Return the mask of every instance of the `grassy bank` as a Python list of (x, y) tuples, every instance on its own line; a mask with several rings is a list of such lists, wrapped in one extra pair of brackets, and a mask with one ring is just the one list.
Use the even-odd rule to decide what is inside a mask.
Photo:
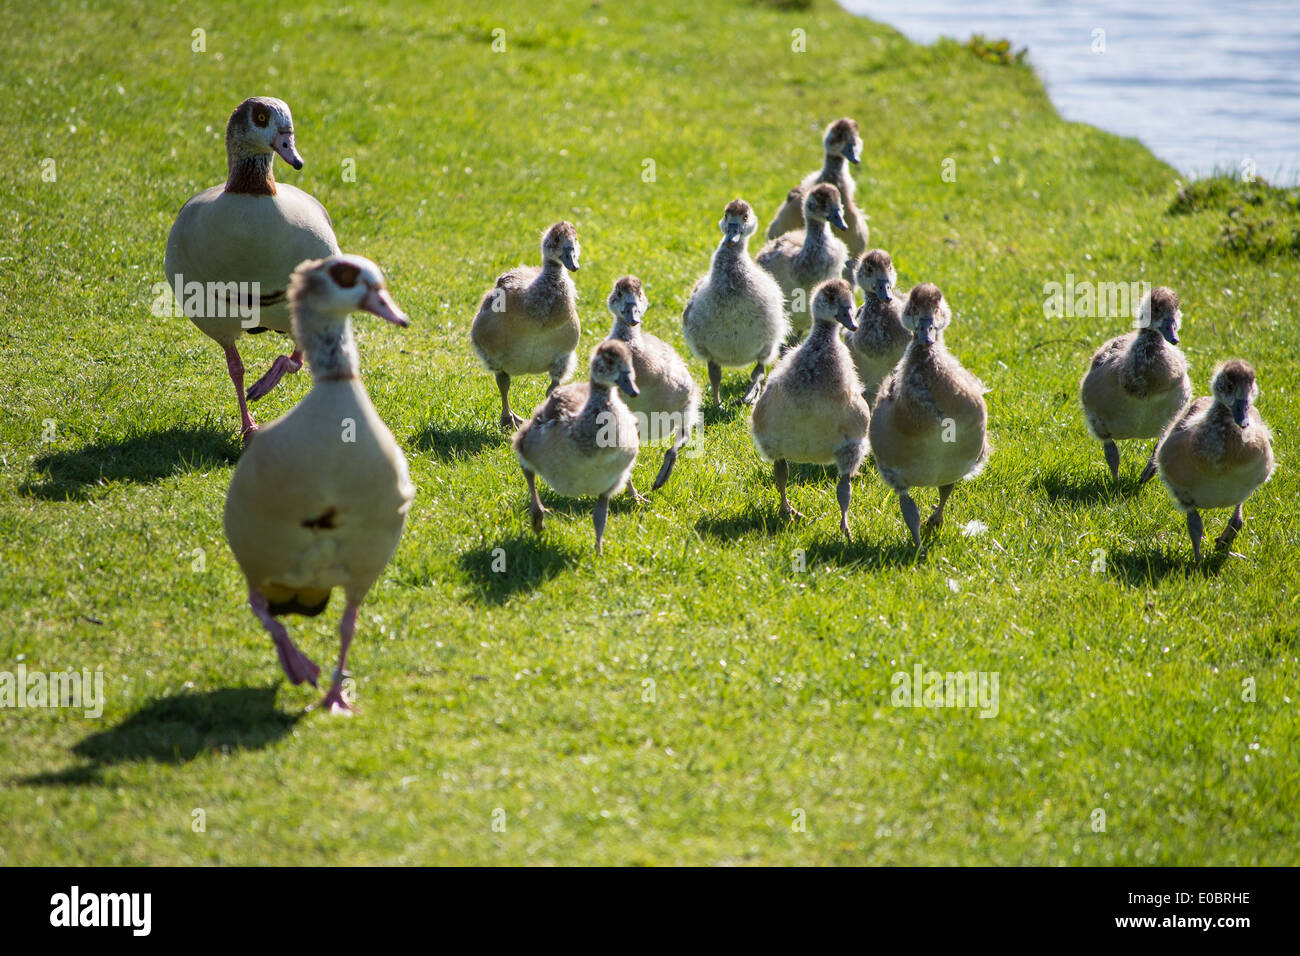
[[(1235, 182), (1189, 187), (1138, 143), (1060, 120), (1030, 69), (991, 61), (954, 42), (924, 48), (822, 1), (806, 12), (745, 3), (664, 0), (644, 22), (618, 4), (556, 1), (542, 15), (533, 4), (386, 5), (250, 21), (240, 4), (54, 6), (11, 11), (0, 66), (12, 96), (3, 139), (0, 455), (0, 671), (103, 668), (108, 702), (99, 721), (64, 710), (0, 710), (0, 863), (387, 863), (1299, 863), (1296, 449), (1300, 386), (1295, 198)], [(589, 502), (546, 501), (557, 512), (540, 539), (529, 530), (524, 482), (497, 427), (497, 389), (473, 361), (467, 333), (479, 297), (503, 268), (537, 259), (540, 230), (560, 217), (576, 222), (584, 251), (579, 287), (584, 356), (609, 327), (603, 299), (618, 275), (639, 274), (652, 304), (646, 327), (681, 347), (680, 307), (716, 242), (722, 206), (741, 195), (767, 220), (798, 177), (819, 163), (819, 130), (842, 114), (858, 118), (866, 143), (857, 183), (875, 243), (891, 250), (903, 285), (938, 282), (957, 314), (947, 337), (953, 352), (988, 384), (993, 457), (983, 476), (955, 491), (946, 530), (921, 557), (913, 553), (894, 498), (871, 470), (854, 484), (853, 545), (839, 541), (833, 479), (817, 468), (795, 470), (791, 502), (810, 519), (785, 527), (741, 410), (708, 411), (703, 457), (684, 461), (650, 506), (614, 505), (602, 560), (593, 555)], [(326, 203), (344, 249), (379, 261), (413, 325), (403, 332), (362, 320), (359, 337), (366, 387), (408, 455), (418, 492), (404, 542), (365, 607), (351, 658), (362, 715), (351, 721), (302, 712), (317, 694), (284, 684), (270, 642), (244, 606), (242, 579), (223, 540), (220, 509), (238, 451), (235, 405), (218, 349), (187, 322), (149, 316), (167, 230), (185, 198), (224, 177), (223, 124), (234, 104), (257, 92), (292, 106), (306, 169), (276, 171)], [(1147, 447), (1128, 446), (1118, 491), (1084, 430), (1074, 391), (1092, 350), (1127, 319), (1044, 315), (1044, 285), (1087, 281), (1168, 283), (1183, 296), (1184, 342), (1199, 395), (1216, 360), (1238, 354), (1256, 366), (1281, 468), (1250, 502), (1235, 556), (1193, 573), (1182, 519), (1161, 487), (1135, 488)], [(915, 666), (1000, 674), (999, 714), (891, 707), (891, 675)], [(321, 619), (290, 624), (305, 650), (329, 669), (339, 604)], [(286, 380), (254, 412), (269, 421), (306, 393), (306, 374)], [(254, 376), (274, 358), (269, 335), (243, 348)], [(516, 409), (540, 402), (544, 381), (518, 383)], [(660, 455), (646, 454), (635, 479), (648, 489)]]

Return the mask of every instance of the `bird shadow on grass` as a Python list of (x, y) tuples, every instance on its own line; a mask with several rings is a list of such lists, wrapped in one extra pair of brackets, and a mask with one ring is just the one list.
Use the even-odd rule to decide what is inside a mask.
[(726, 544), (752, 532), (767, 534), (779, 532), (787, 527), (788, 523), (781, 518), (776, 507), (764, 507), (751, 503), (742, 510), (723, 514), (703, 516), (697, 520), (694, 526), (696, 531), (702, 536), (712, 538)]
[(929, 547), (916, 548), (904, 528), (904, 535), (885, 540), (864, 540), (857, 538), (850, 542), (841, 536), (817, 541), (807, 545), (806, 558), (810, 567), (820, 563), (859, 567), (864, 569), (909, 567), (925, 563), (929, 553)]
[(1174, 550), (1157, 546), (1140, 547), (1128, 552), (1106, 554), (1106, 573), (1121, 583), (1131, 587), (1150, 587), (1171, 576), (1218, 575), (1229, 558), (1227, 551), (1215, 550), (1211, 542), (1200, 567), (1194, 562), (1189, 544), (1186, 550)]
[(1062, 470), (1036, 475), (1030, 483), (1031, 490), (1043, 492), (1053, 504), (1090, 506), (1110, 501), (1119, 496), (1134, 497), (1142, 491), (1136, 477), (1122, 476), (1118, 483), (1113, 482), (1108, 476), (1094, 471), (1082, 476)]
[(239, 459), (240, 446), (231, 434), (210, 424), (171, 427), (160, 431), (92, 443), (76, 449), (51, 451), (37, 456), (31, 465), (36, 475), (18, 485), (19, 494), (48, 500), (87, 500), (101, 486), (115, 482), (153, 483), (183, 472), (223, 467)]
[(504, 603), (516, 594), (531, 591), (577, 564), (583, 557), (580, 553), (560, 548), (548, 541), (544, 530), (541, 536), (531, 533), (507, 536), (494, 543), (474, 548), (461, 554), (459, 563), (471, 586), (471, 597), (481, 603), (498, 605)]
[(413, 450), (431, 453), (437, 459), (445, 463), (470, 459), (487, 449), (495, 448), (509, 440), (507, 434), (500, 429), (478, 428), (462, 426), (445, 427), (431, 422), (409, 439), (409, 445)]
[(15, 782), (30, 786), (89, 785), (100, 783), (102, 770), (113, 765), (142, 762), (182, 764), (206, 753), (262, 749), (288, 734), (303, 714), (288, 714), (276, 708), (277, 683), (266, 687), (225, 688), (207, 692), (173, 694), (151, 702), (114, 727), (91, 734), (72, 747), (71, 753), (86, 762), (64, 770), (19, 778)]

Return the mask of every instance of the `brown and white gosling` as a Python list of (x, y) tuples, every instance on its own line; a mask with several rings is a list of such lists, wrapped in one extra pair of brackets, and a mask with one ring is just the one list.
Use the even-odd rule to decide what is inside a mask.
[(602, 552), (609, 500), (626, 487), (639, 450), (637, 420), (615, 391), (617, 387), (633, 398), (638, 394), (631, 350), (624, 342), (605, 339), (592, 351), (589, 383), (576, 383), (556, 388), (515, 433), (511, 442), (530, 490), (530, 508), (534, 530), (540, 534), (547, 510), (541, 504), (535, 483), (538, 473), (559, 495), (575, 497), (591, 495), (598, 497), (593, 515), (597, 554)]
[(1273, 474), (1274, 462), (1269, 428), (1252, 404), (1259, 394), (1254, 370), (1247, 362), (1234, 358), (1219, 365), (1211, 379), (1211, 396), (1199, 398), (1188, 404), (1159, 442), (1155, 456), (1160, 477), (1184, 514), (1196, 561), (1200, 563), (1203, 527), (1199, 509), (1235, 508), (1227, 526), (1215, 543), (1218, 549), (1227, 549), (1244, 524), (1242, 509), (1244, 501)]
[(838, 333), (837, 323), (850, 330), (854, 329), (852, 288), (845, 280), (836, 278), (817, 286), (812, 298), (813, 329), (806, 340), (782, 359), (754, 408), (750, 426), (756, 449), (764, 459), (773, 463), (782, 517), (800, 516), (787, 499), (788, 462), (836, 464), (839, 474), (837, 496), (841, 512), (840, 529), (851, 540), (847, 517), (851, 496), (851, 483), (868, 451), (867, 437), (871, 415), (849, 354)]
[(957, 480), (976, 476), (983, 468), (990, 452), (987, 440), (987, 414), (982, 383), (945, 350), (941, 335), (951, 320), (951, 309), (938, 288), (930, 283), (923, 283), (911, 290), (901, 321), (915, 335), (895, 370), (882, 382), (871, 420), (870, 440), (880, 475), (898, 496), (902, 513), (917, 548), (921, 542), (918, 508), (908, 492), (911, 487), (939, 487), (939, 501), (927, 520), (927, 530), (936, 531), (942, 524), (944, 507)]
[[(1103, 452), (1114, 482), (1118, 480), (1120, 455), (1116, 440), (1158, 438), (1193, 395), (1185, 358), (1177, 345), (1181, 315), (1178, 296), (1169, 288), (1159, 286), (1143, 297), (1139, 307), (1138, 330), (1112, 339), (1097, 350), (1080, 384), (1080, 399), (1089, 433), (1103, 444)], [(1156, 474), (1155, 448), (1139, 479), (1140, 486)]]
[[(672, 437), (652, 489), (661, 488), (670, 476), (680, 449), (689, 441), (692, 431), (700, 422), (700, 390), (683, 360), (671, 346), (655, 336), (642, 330), (642, 322), (649, 305), (641, 283), (637, 277), (628, 275), (617, 280), (607, 300), (608, 307), (615, 318), (609, 338), (625, 343), (631, 352), (638, 395), (625, 398), (625, 403), (638, 419), (642, 442), (656, 441)], [(636, 497), (634, 485), (629, 477), (629, 488)]]
[(509, 430), (524, 422), (509, 406), (509, 392), (511, 376), (549, 373), (548, 395), (571, 376), (576, 362), (576, 350), (581, 331), (576, 305), (576, 289), (568, 273), (579, 270), (580, 246), (574, 225), (564, 220), (551, 226), (542, 237), (542, 268), (521, 265), (499, 276), (482, 301), (471, 328), (471, 343), (484, 366), (495, 375), (502, 402), (501, 426)]
[(811, 300), (813, 289), (822, 282), (840, 276), (848, 259), (848, 250), (843, 242), (831, 234), (829, 225), (843, 226), (845, 222), (841, 199), (836, 186), (821, 183), (810, 190), (804, 200), (805, 228), (784, 234), (768, 242), (755, 257), (756, 263), (774, 276), (786, 297), (793, 336), (796, 340), (806, 334), (810, 326)]
[(781, 287), (769, 273), (755, 264), (748, 253), (748, 239), (757, 229), (757, 220), (749, 204), (738, 199), (729, 203), (719, 224), (724, 238), (713, 255), (709, 272), (697, 281), (683, 311), (683, 334), (693, 353), (707, 364), (714, 405), (721, 405), (720, 390), (722, 368), (744, 366), (754, 362), (750, 387), (740, 402), (750, 404), (759, 396), (767, 367), (775, 360), (789, 332)]
[(873, 401), (881, 382), (897, 364), (913, 337), (902, 322), (902, 299), (895, 297), (893, 291), (897, 278), (891, 257), (884, 249), (873, 249), (866, 253), (857, 265), (857, 284), (865, 293), (864, 301), (855, 318), (857, 330), (846, 335), (846, 342), (869, 401)]
[(856, 122), (849, 118), (843, 118), (829, 125), (823, 136), (824, 164), (821, 169), (808, 175), (799, 186), (791, 190), (768, 229), (766, 238), (771, 239), (804, 227), (803, 200), (807, 193), (819, 183), (828, 183), (837, 187), (844, 205), (845, 227), (835, 227), (835, 235), (848, 247), (849, 259), (843, 277), (852, 282), (852, 262), (860, 258), (867, 249), (869, 233), (865, 217), (854, 201), (856, 188), (845, 161), (857, 165), (861, 160), (862, 143)]

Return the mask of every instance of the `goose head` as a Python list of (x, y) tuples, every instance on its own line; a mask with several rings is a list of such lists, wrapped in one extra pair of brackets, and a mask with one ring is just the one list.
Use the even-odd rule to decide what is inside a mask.
[(928, 346), (942, 341), (942, 333), (951, 320), (951, 310), (939, 288), (931, 283), (922, 283), (912, 289), (902, 314), (902, 324), (914, 334), (916, 343), (923, 346)]
[(748, 239), (758, 229), (758, 222), (751, 207), (744, 200), (736, 199), (727, 205), (719, 224), (724, 236), (724, 243), (747, 243)]
[(627, 345), (620, 341), (607, 339), (598, 344), (592, 353), (590, 365), (590, 378), (592, 383), (605, 389), (620, 388), (630, 397), (636, 397), (639, 393), (636, 385), (632, 354)]
[(811, 309), (814, 322), (832, 325), (837, 322), (850, 331), (855, 331), (857, 327), (853, 318), (855, 304), (851, 287), (847, 281), (841, 278), (836, 278), (822, 283), (814, 289)]
[(1137, 324), (1140, 329), (1155, 329), (1170, 344), (1177, 345), (1179, 341), (1178, 331), (1182, 317), (1178, 295), (1173, 290), (1166, 287), (1157, 287), (1144, 296), (1140, 303)]
[(860, 162), (862, 145), (857, 123), (853, 119), (845, 117), (838, 120), (831, 124), (824, 133), (823, 142), (826, 156), (841, 156), (856, 165)]
[(383, 274), (377, 265), (364, 257), (353, 255), (340, 255), (321, 260), (309, 260), (299, 265), (292, 276), (289, 296), (296, 318), (315, 316), (336, 320), (353, 312), (366, 311), (401, 327), (409, 326), (409, 320), (389, 294)]
[(607, 306), (615, 317), (616, 323), (631, 326), (638, 326), (649, 306), (639, 278), (627, 274), (616, 281), (607, 299)]
[(237, 156), (279, 155), (297, 171), (303, 167), (303, 160), (296, 148), (292, 115), (287, 104), (277, 98), (257, 96), (246, 99), (236, 108), (227, 123), (227, 150)]
[(544, 235), (542, 241), (542, 256), (544, 262), (558, 262), (571, 272), (579, 271), (580, 246), (574, 225), (566, 221), (560, 221), (549, 228)]
[(1239, 359), (1231, 359), (1222, 363), (1215, 369), (1211, 381), (1211, 389), (1214, 400), (1228, 409), (1238, 427), (1245, 429), (1249, 422), (1250, 409), (1258, 394), (1255, 372), (1251, 364)]
[(839, 229), (847, 229), (839, 190), (833, 184), (823, 183), (811, 189), (805, 197), (803, 205), (805, 220), (809, 222), (827, 221)]
[(889, 302), (897, 278), (891, 257), (884, 249), (872, 249), (867, 252), (858, 265), (856, 275), (857, 284), (868, 294), (874, 296), (882, 302)]

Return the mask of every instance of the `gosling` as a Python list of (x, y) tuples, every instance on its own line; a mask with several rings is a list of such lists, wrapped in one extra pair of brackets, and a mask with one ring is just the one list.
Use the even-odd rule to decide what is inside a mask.
[(1270, 477), (1275, 467), (1269, 428), (1253, 405), (1258, 395), (1254, 369), (1244, 361), (1232, 358), (1215, 369), (1211, 382), (1212, 395), (1191, 401), (1159, 442), (1155, 456), (1160, 477), (1184, 514), (1196, 562), (1201, 563), (1202, 520), (1198, 509), (1235, 508), (1227, 526), (1215, 541), (1217, 549), (1226, 550), (1243, 526), (1242, 503)]
[[(617, 280), (607, 300), (608, 308), (615, 317), (609, 339), (623, 342), (631, 352), (638, 395), (626, 398), (626, 403), (637, 418), (642, 441), (650, 442), (673, 436), (651, 490), (659, 490), (669, 479), (680, 449), (688, 442), (693, 430), (700, 422), (700, 392), (685, 363), (671, 346), (640, 327), (649, 304), (639, 278), (629, 275)], [(628, 486), (634, 497), (638, 497), (630, 477)]]
[(869, 402), (873, 402), (882, 381), (898, 363), (912, 337), (902, 322), (902, 301), (892, 296), (897, 278), (891, 257), (884, 249), (873, 249), (866, 253), (857, 266), (857, 284), (865, 292), (864, 301), (855, 318), (857, 330), (846, 335), (846, 341)]
[(813, 328), (805, 342), (786, 356), (774, 371), (766, 389), (754, 407), (750, 428), (756, 449), (765, 460), (773, 462), (782, 518), (804, 517), (791, 506), (787, 497), (788, 461), (836, 465), (839, 473), (837, 497), (841, 513), (840, 530), (852, 541), (847, 519), (851, 496), (851, 479), (856, 476), (868, 450), (867, 439), (871, 414), (847, 349), (839, 337), (836, 322), (852, 332), (854, 303), (851, 285), (837, 277), (818, 285), (812, 299)]
[(976, 476), (983, 468), (991, 451), (987, 442), (987, 414), (982, 383), (964, 368), (943, 346), (942, 332), (951, 321), (951, 311), (939, 288), (924, 282), (912, 290), (902, 314), (903, 324), (914, 336), (896, 369), (882, 383), (872, 416), (869, 434), (878, 469), (886, 484), (897, 492), (903, 517), (918, 549), (922, 543), (918, 508), (908, 492), (911, 487), (939, 487), (939, 501), (927, 520), (927, 532), (937, 531), (942, 525), (944, 508), (956, 481)]
[(819, 184), (808, 192), (803, 203), (805, 229), (787, 233), (769, 241), (755, 257), (755, 261), (774, 276), (788, 300), (793, 337), (796, 342), (808, 331), (810, 324), (810, 302), (813, 289), (822, 282), (840, 276), (848, 259), (848, 250), (843, 242), (831, 234), (828, 224), (843, 228), (845, 221), (840, 195), (836, 187), (830, 184)]
[(560, 496), (597, 496), (593, 519), (597, 554), (602, 553), (609, 500), (626, 486), (638, 453), (637, 420), (614, 390), (616, 386), (632, 398), (638, 395), (631, 351), (625, 343), (607, 339), (596, 346), (590, 361), (590, 383), (576, 383), (556, 388), (515, 433), (511, 441), (529, 488), (531, 514), (534, 532), (541, 533), (547, 511), (541, 504), (535, 483), (538, 473)]
[(843, 118), (829, 125), (823, 136), (824, 164), (821, 170), (809, 174), (797, 188), (791, 190), (768, 229), (767, 236), (769, 240), (804, 227), (803, 202), (807, 193), (819, 183), (828, 183), (836, 187), (845, 206), (845, 228), (836, 227), (836, 235), (847, 247), (850, 259), (843, 276), (846, 280), (853, 281), (852, 263), (863, 255), (868, 246), (869, 232), (865, 217), (854, 201), (856, 186), (845, 163), (859, 164), (861, 156), (862, 143), (856, 122), (848, 118)]
[[(1089, 433), (1103, 444), (1103, 450), (1113, 481), (1118, 481), (1120, 453), (1115, 440), (1158, 438), (1192, 397), (1192, 388), (1185, 358), (1178, 347), (1181, 316), (1178, 297), (1170, 288), (1158, 287), (1144, 296), (1139, 306), (1138, 330), (1112, 339), (1097, 350), (1080, 384), (1080, 399)], [(1143, 486), (1157, 471), (1155, 448), (1138, 481)]]
[(576, 289), (567, 272), (579, 271), (580, 246), (574, 226), (565, 220), (550, 226), (542, 238), (542, 268), (521, 266), (499, 275), (493, 288), (484, 296), (471, 328), (471, 343), (484, 366), (495, 375), (502, 403), (500, 422), (504, 429), (514, 429), (524, 421), (510, 408), (509, 391), (512, 376), (547, 373), (550, 377), (547, 395), (572, 375), (581, 330), (576, 305)]
[(692, 352), (707, 365), (714, 405), (721, 406), (720, 391), (722, 367), (739, 367), (754, 363), (750, 386), (740, 403), (752, 404), (761, 392), (767, 367), (774, 362), (789, 331), (781, 287), (769, 273), (757, 266), (748, 254), (748, 240), (758, 227), (752, 208), (739, 198), (729, 203), (719, 224), (724, 237), (711, 259), (710, 271), (696, 282), (683, 311), (683, 334)]

